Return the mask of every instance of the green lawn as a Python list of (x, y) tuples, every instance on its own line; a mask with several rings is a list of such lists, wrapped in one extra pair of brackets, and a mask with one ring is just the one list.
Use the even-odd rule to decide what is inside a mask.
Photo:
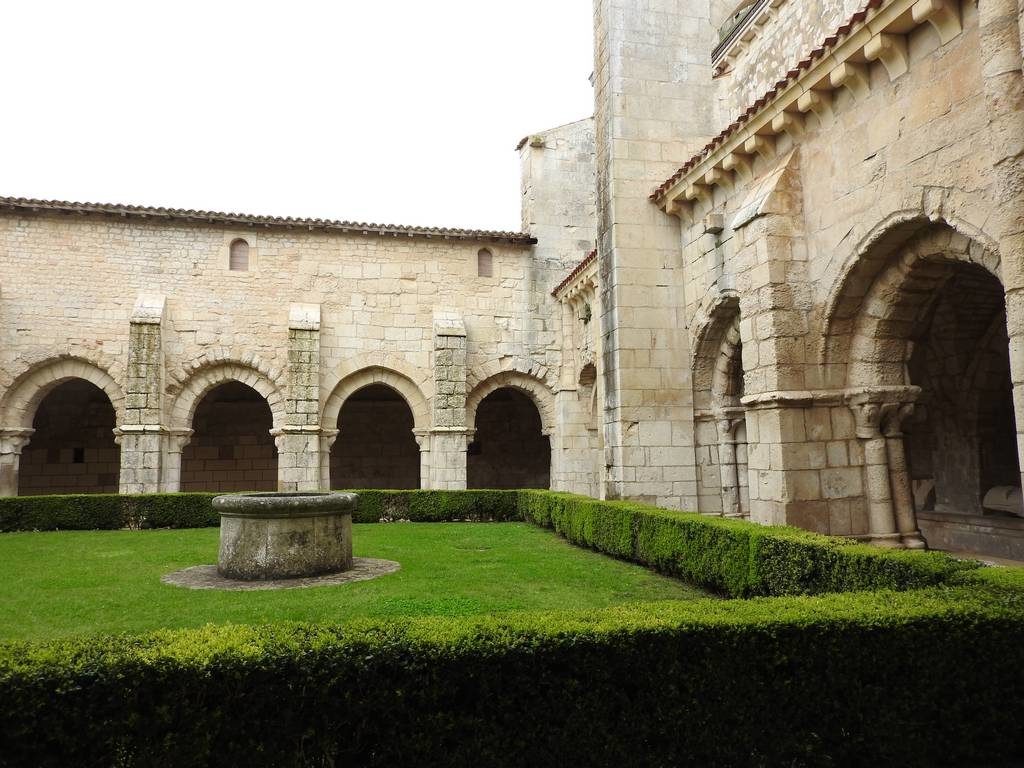
[(371, 581), (307, 589), (249, 592), (194, 591), (160, 583), (160, 576), (186, 567), (217, 562), (218, 530), (64, 532), (0, 534), (0, 639), (35, 639), (83, 633), (139, 632), (160, 628), (193, 627), (211, 623), (263, 623), (281, 621), (337, 622), (358, 617), (378, 618), (413, 615), (468, 615), (503, 611), (601, 608), (625, 602), (706, 597), (708, 593), (645, 569), (575, 547), (550, 532), (524, 523), (362, 524), (354, 526), (354, 555), (400, 561), (402, 570)]

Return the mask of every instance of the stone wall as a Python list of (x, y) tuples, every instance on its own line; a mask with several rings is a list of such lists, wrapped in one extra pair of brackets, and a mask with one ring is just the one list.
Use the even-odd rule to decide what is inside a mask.
[[(1007, 91), (1021, 94), (1019, 65), (985, 42), (996, 37), (1005, 42), (1005, 18), (992, 9), (1001, 1), (919, 4), (886, 0), (834, 37), (823, 55), (798, 68), (797, 63), (856, 9), (846, 2), (798, 3), (782, 0), (728, 63), (728, 74), (715, 79), (731, 110), (725, 126), (780, 78), (775, 96), (677, 175), (658, 194), (662, 208), (679, 218), (686, 322), (695, 351), (694, 396), (703, 421), (698, 431), (699, 509), (720, 515), (726, 497), (723, 430), (711, 429), (717, 418), (741, 414), (747, 432), (750, 516), (763, 522), (788, 523), (828, 533), (861, 536), (886, 545), (920, 546), (913, 510), (926, 502), (928, 481), (946, 488), (947, 511), (980, 515), (983, 486), (1020, 476), (1009, 434), (994, 425), (1015, 422), (1009, 400), (1015, 355), (1008, 340), (1024, 331), (1012, 312), (1017, 273), (1000, 250), (1017, 253), (1018, 218), (1000, 213), (1004, 198), (1017, 194), (1024, 122)], [(737, 312), (744, 390), (740, 410), (713, 397), (709, 366), (729, 312)], [(980, 306), (975, 281), (959, 279), (969, 267), (997, 288)], [(956, 541), (946, 527), (928, 522), (945, 547)], [(957, 437), (946, 447), (936, 448), (937, 430)], [(964, 546), (977, 546), (976, 532), (963, 537)], [(1004, 293), (1008, 316), (999, 315)]]
[(646, 201), (650, 191), (701, 146), (711, 134), (716, 112), (710, 57), (714, 36), (707, 2), (681, 3), (671, 0), (638, 3), (631, 0), (598, 0), (595, 4), (595, 110), (598, 168), (598, 253), (601, 294), (602, 362), (605, 396), (605, 492), (609, 498), (632, 497), (675, 508), (693, 508), (697, 502), (688, 340), (682, 320), (680, 287), (685, 284), (678, 253), (678, 226)]
[[(71, 376), (97, 383), (115, 405), (117, 438), (121, 445), (120, 489), (129, 492), (196, 488), (196, 461), (225, 461), (194, 433), (197, 407), (210, 389), (233, 380), (254, 388), (270, 407), (272, 439), (279, 459), (273, 487), (306, 491), (330, 483), (330, 458), (340, 408), (357, 387), (378, 382), (394, 386), (413, 411), (417, 443), (422, 454), (419, 485), (464, 488), (467, 436), (464, 401), (473, 388), (510, 373), (528, 378), (541, 397), (554, 398), (562, 359), (561, 308), (550, 292), (593, 241), (593, 142), (589, 120), (549, 132), (549, 145), (524, 149), (527, 220), (550, 236), (544, 246), (531, 247), (526, 235), (381, 227), (334, 227), (238, 217), (89, 206), (8, 201), (0, 206), (0, 312), (0, 444), (4, 492), (16, 492), (19, 456), (32, 439), (30, 426), (40, 395), (55, 381)], [(249, 244), (249, 270), (229, 269), (228, 246), (240, 237)], [(556, 200), (574, 225), (556, 230), (549, 208)], [(478, 275), (478, 254), (483, 247), (491, 253), (492, 273)], [(591, 490), (570, 479), (553, 478), (565, 490)]]

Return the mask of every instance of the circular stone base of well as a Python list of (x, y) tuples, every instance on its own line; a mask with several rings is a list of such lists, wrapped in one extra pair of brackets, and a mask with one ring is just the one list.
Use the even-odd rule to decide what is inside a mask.
[(219, 574), (217, 565), (201, 565), (188, 568), (164, 576), (160, 579), (164, 584), (199, 590), (247, 591), (295, 589), (339, 585), (352, 582), (369, 580), (398, 571), (401, 565), (395, 561), (356, 557), (350, 570), (320, 576), (258, 581), (244, 581), (227, 578)]

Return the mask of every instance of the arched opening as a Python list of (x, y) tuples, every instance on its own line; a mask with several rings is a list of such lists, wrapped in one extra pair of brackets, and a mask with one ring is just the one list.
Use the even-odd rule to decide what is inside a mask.
[(113, 433), (116, 423), (115, 411), (106, 393), (96, 385), (82, 379), (71, 379), (56, 386), (46, 394), (37, 408), (32, 424), (35, 431), (22, 452), (18, 479), (20, 495), (75, 493), (118, 493), (120, 452)]
[(485, 248), (478, 251), (477, 260), (477, 271), (479, 277), (493, 277), (493, 253), (488, 249)]
[(714, 311), (702, 337), (698, 341), (693, 377), (696, 430), (696, 455), (698, 471), (698, 506), (701, 513), (733, 517), (748, 517), (750, 513), (748, 459), (745, 411), (742, 402), (744, 383), (739, 307), (735, 297), (728, 296)]
[(1000, 282), (985, 270), (973, 264), (957, 264), (950, 267), (940, 286), (922, 303), (910, 332), (911, 350), (907, 367), (909, 382), (922, 388), (913, 417), (905, 427), (909, 469), (919, 512), (1006, 515), (1010, 512), (984, 508), (985, 494), (995, 487), (1020, 485), (1004, 296)]
[[(1024, 537), (1006, 311), (998, 254), (979, 240), (969, 238), (942, 222), (912, 221), (872, 237), (867, 250), (853, 263), (829, 304), (824, 360), (833, 369), (846, 368), (847, 399), (855, 417), (858, 442), (850, 446), (849, 465), (860, 468), (867, 532), (881, 543), (893, 541), (893, 519), (901, 545), (918, 546), (922, 537), (929, 547), (1024, 559)], [(984, 500), (995, 489), (1001, 503)]]
[(550, 488), (550, 440), (543, 432), (541, 415), (533, 400), (515, 388), (503, 387), (492, 392), (481, 401), (476, 411), (474, 440), (468, 448), (467, 465), (467, 487), (472, 488)]
[(234, 271), (248, 271), (249, 267), (249, 254), (250, 248), (248, 242), (243, 239), (239, 238), (232, 241), (229, 248), (229, 270)]
[(196, 407), (192, 423), (193, 436), (182, 452), (181, 491), (229, 492), (234, 491), (271, 491), (277, 488), (277, 451), (271, 431), (273, 424), (271, 409), (264, 397), (251, 387), (236, 381), (228, 381), (209, 390)]
[(383, 384), (371, 384), (358, 390), (346, 399), (340, 411), (337, 426), (339, 433), (331, 450), (330, 461), (330, 475), (331, 487), (337, 489), (415, 489), (420, 487), (420, 451), (414, 433), (414, 416), (409, 404), (397, 391)]

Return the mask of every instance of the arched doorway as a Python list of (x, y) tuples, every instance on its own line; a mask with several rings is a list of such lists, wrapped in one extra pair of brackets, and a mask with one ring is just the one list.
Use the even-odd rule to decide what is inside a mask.
[(76, 493), (118, 493), (120, 452), (113, 433), (116, 423), (115, 411), (107, 394), (96, 385), (83, 379), (70, 379), (52, 388), (40, 402), (32, 422), (33, 433), (29, 442), (22, 450), (18, 480), (18, 494), (25, 495)]
[(337, 425), (339, 433), (331, 449), (330, 460), (330, 486), (335, 489), (415, 489), (420, 487), (420, 450), (414, 434), (414, 417), (411, 407), (396, 390), (384, 384), (374, 383), (357, 390), (346, 399), (340, 410)]
[[(997, 252), (955, 231), (944, 222), (910, 221), (871, 238), (871, 248), (854, 263), (832, 303), (826, 344), (826, 363), (847, 366), (847, 400), (853, 410), (858, 441), (850, 446), (850, 464), (861, 466), (868, 533), (874, 541), (887, 545), (922, 546), (921, 535), (929, 547), (1024, 559), (1024, 511), (1020, 504), (1020, 487), (1006, 310)], [(993, 489), (1001, 489), (1002, 506), (985, 500)]]
[(941, 284), (919, 312), (911, 331), (912, 351), (907, 365), (910, 383), (921, 387), (915, 412), (905, 427), (909, 467), (918, 511), (994, 516), (999, 511), (985, 508), (984, 497), (994, 487), (1020, 485), (1004, 296), (1000, 282), (983, 268), (970, 264), (951, 265)]
[(468, 449), (467, 464), (467, 487), (472, 488), (550, 488), (550, 439), (544, 434), (540, 412), (531, 398), (514, 387), (502, 387), (488, 394), (478, 405), (475, 412), (475, 435)]
[(196, 407), (192, 422), (193, 436), (182, 452), (181, 490), (188, 492), (274, 491), (277, 487), (277, 451), (272, 435), (273, 419), (271, 409), (265, 398), (250, 386), (233, 380), (218, 385), (206, 393)]

